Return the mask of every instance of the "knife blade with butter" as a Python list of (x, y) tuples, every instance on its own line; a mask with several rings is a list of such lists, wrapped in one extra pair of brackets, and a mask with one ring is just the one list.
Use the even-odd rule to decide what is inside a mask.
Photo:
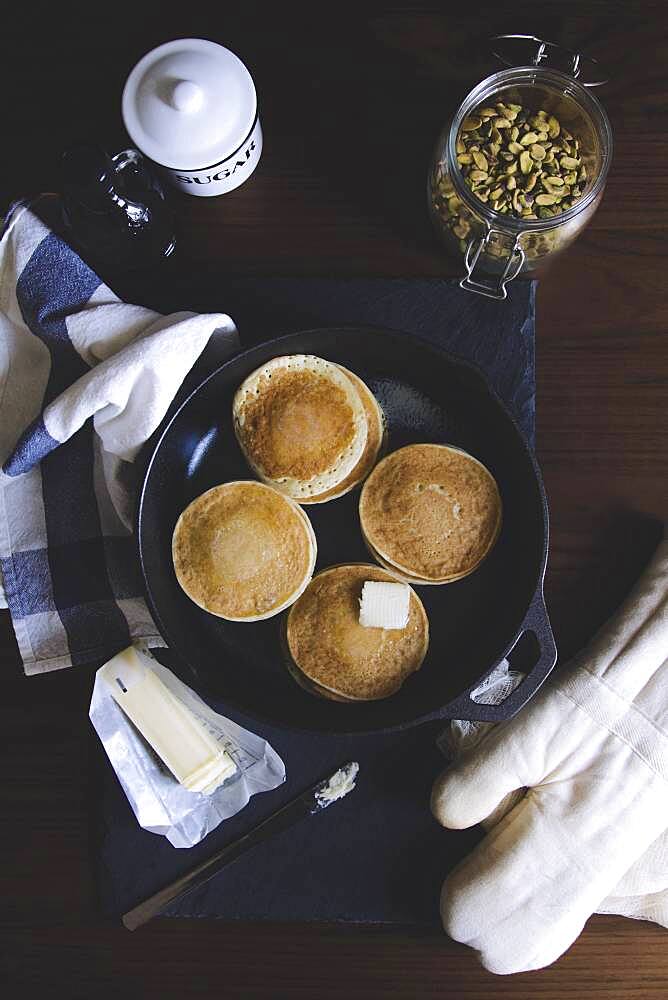
[(134, 930), (161, 912), (171, 903), (204, 884), (229, 865), (256, 846), (305, 818), (319, 813), (344, 797), (355, 788), (359, 766), (357, 762), (351, 761), (342, 766), (328, 778), (318, 782), (289, 802), (245, 835), (227, 845), (203, 862), (126, 913), (121, 920), (127, 929)]

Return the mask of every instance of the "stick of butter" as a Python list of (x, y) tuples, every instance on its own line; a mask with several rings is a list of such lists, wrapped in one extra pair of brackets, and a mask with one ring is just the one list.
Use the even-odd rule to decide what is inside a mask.
[(180, 783), (188, 790), (210, 794), (237, 770), (235, 763), (196, 717), (169, 689), (142, 659), (132, 646), (112, 658), (99, 672), (114, 699)]
[(406, 627), (409, 618), (410, 588), (407, 584), (386, 582), (366, 581), (363, 585), (360, 601), (360, 608), (359, 621), (362, 626), (389, 629), (402, 629)]

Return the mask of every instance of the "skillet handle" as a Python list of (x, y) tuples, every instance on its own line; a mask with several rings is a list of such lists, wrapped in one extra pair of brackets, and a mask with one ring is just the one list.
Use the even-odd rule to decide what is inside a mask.
[(555, 665), (557, 657), (557, 650), (546, 607), (541, 583), (529, 607), (520, 634), (508, 656), (510, 660), (513, 651), (526, 635), (534, 636), (538, 650), (537, 660), (522, 682), (503, 702), (497, 705), (486, 705), (472, 700), (470, 695), (480, 684), (479, 680), (460, 696), (450, 702), (431, 718), (452, 719), (460, 718), (471, 721), (500, 722), (510, 719), (529, 701), (541, 686)]

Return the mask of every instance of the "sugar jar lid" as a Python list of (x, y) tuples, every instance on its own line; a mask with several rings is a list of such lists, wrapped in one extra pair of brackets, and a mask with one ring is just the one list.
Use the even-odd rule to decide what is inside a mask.
[(126, 128), (133, 142), (150, 158), (161, 165), (175, 169), (194, 170), (213, 166), (233, 153), (243, 142), (251, 131), (257, 112), (256, 90), (251, 75), (238, 57), (225, 47), (205, 39), (177, 39), (157, 47), (145, 55), (132, 70), (125, 84), (122, 100), (122, 113)]

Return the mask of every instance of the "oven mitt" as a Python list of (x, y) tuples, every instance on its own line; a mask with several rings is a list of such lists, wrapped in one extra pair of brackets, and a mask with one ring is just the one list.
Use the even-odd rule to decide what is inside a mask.
[(668, 565), (668, 542), (663, 541), (640, 581), (617, 613), (573, 663), (545, 686), (521, 714), (493, 730), (436, 781), (431, 799), (434, 815), (443, 826), (459, 830), (487, 820), (492, 824), (483, 842), (448, 876), (441, 891), (441, 913), (444, 927), (451, 937), (476, 949), (485, 968), (500, 975), (541, 968), (556, 960), (575, 940), (593, 911), (622, 912), (668, 925)]

